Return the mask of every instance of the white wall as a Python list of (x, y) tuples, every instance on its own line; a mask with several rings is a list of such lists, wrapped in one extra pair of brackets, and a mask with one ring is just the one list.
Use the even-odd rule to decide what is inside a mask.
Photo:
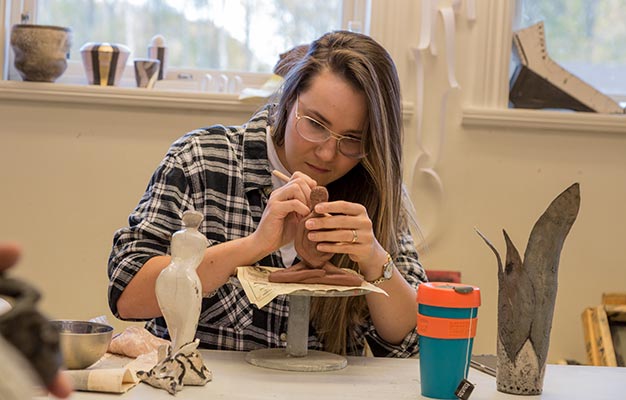
[[(485, 67), (479, 54), (485, 51), (480, 38), (486, 9), (481, 9), (475, 25), (459, 21), (457, 49), (457, 73), (462, 89), (451, 94), (445, 119), (447, 127), (440, 160), (435, 169), (443, 182), (444, 192), (440, 199), (431, 181), (420, 179), (408, 183), (424, 222), (424, 232), (429, 239), (421, 258), (427, 268), (461, 270), (465, 282), (480, 286), (483, 298), (474, 353), (495, 353), (497, 280), (495, 257), (474, 232), (476, 226), (504, 253), (501, 229), (505, 228), (522, 254), (531, 228), (552, 199), (573, 182), (581, 183), (582, 202), (579, 217), (565, 243), (561, 258), (558, 295), (549, 356), (550, 361), (566, 358), (586, 362), (580, 315), (585, 307), (599, 304), (602, 292), (626, 291), (626, 270), (622, 264), (625, 253), (622, 238), (626, 236), (626, 135), (613, 133), (528, 130), (505, 128), (467, 128), (461, 125), (462, 108), (471, 103), (475, 72)], [(88, 318), (103, 314), (110, 316), (106, 302), (106, 265), (114, 230), (126, 223), (127, 215), (137, 202), (151, 174), (173, 140), (192, 128), (218, 123), (242, 123), (249, 114), (117, 107), (4, 99), (0, 101), (0, 182), (2, 186), (0, 240), (13, 239), (24, 244), (25, 255), (15, 273), (37, 285), (43, 293), (42, 308), (53, 318)], [(415, 67), (407, 48), (417, 43), (416, 6), (404, 0), (405, 15), (381, 41), (391, 47), (402, 77), (404, 100), (410, 105), (415, 98)], [(447, 87), (444, 58), (428, 59), (423, 130), (427, 144), (437, 143), (441, 97)], [(407, 124), (407, 175), (416, 156), (415, 146), (416, 119), (414, 112)], [(125, 324), (113, 321), (119, 329)]]
[[(172, 142), (187, 131), (207, 124), (211, 118), (194, 112), (168, 114), (158, 110), (126, 110), (122, 108), (102, 110), (89, 106), (40, 104), (33, 102), (3, 101), (0, 105), (0, 138), (0, 180), (2, 184), (0, 240), (14, 239), (24, 244), (24, 256), (16, 273), (38, 286), (44, 294), (42, 302), (43, 309), (53, 318), (89, 318), (104, 314), (111, 317), (106, 300), (107, 281), (106, 266), (114, 230), (126, 224), (126, 218), (139, 199), (151, 175)], [(225, 117), (225, 123), (238, 123), (241, 118)]]
[[(501, 229), (506, 229), (522, 257), (533, 225), (554, 198), (575, 181), (581, 186), (581, 207), (578, 218), (566, 240), (561, 254), (558, 291), (549, 354), (550, 363), (567, 358), (587, 363), (580, 315), (584, 308), (600, 304), (602, 292), (626, 292), (626, 270), (621, 262), (624, 257), (623, 239), (626, 229), (626, 129), (613, 129), (615, 125), (626, 126), (626, 117), (620, 122), (611, 121), (603, 132), (604, 120), (586, 131), (574, 125), (562, 130), (513, 128), (506, 125), (496, 128), (467, 127), (461, 124), (465, 108), (489, 106), (498, 101), (497, 93), (506, 90), (506, 82), (499, 85), (492, 82), (499, 77), (498, 67), (489, 64), (489, 56), (499, 52), (492, 47), (502, 43), (508, 57), (508, 37), (502, 37), (488, 21), (499, 21), (511, 10), (499, 0), (477, 2), (477, 20), (468, 22), (463, 9), (456, 13), (455, 51), (453, 57), (460, 89), (449, 91), (443, 26), (438, 16), (434, 39), (438, 51), (437, 55), (424, 54), (424, 99), (421, 135), (426, 154), (435, 157), (439, 154), (439, 162), (417, 164), (432, 167), (433, 171), (414, 169), (415, 158), (421, 153), (416, 148), (418, 130), (417, 111), (406, 127), (406, 177), (414, 177), (408, 184), (423, 225), (426, 247), (421, 254), (426, 268), (460, 270), (464, 281), (481, 287), (483, 302), (479, 314), (479, 325), (473, 353), (495, 353), (497, 301), (497, 264), (494, 255), (473, 230), (478, 228), (491, 239), (504, 260), (506, 250)], [(395, 30), (379, 32), (383, 41), (392, 51), (402, 78), (404, 99), (415, 102), (417, 68), (407, 48), (417, 47), (419, 35), (419, 2), (404, 2), (406, 12)], [(431, 174), (438, 174), (443, 188), (441, 193)], [(447, 106), (442, 117), (442, 101), (447, 93)]]

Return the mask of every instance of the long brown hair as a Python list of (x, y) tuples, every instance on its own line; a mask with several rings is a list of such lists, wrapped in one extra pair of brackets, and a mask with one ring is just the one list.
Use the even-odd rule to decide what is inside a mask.
[[(382, 246), (393, 256), (398, 251), (397, 230), (406, 223), (406, 209), (403, 204), (402, 185), (402, 123), (399, 81), (394, 63), (387, 51), (369, 36), (346, 31), (336, 31), (324, 35), (311, 44), (306, 55), (290, 69), (286, 76), (273, 117), (273, 139), (277, 147), (283, 145), (286, 125), (290, 111), (299, 93), (308, 90), (313, 78), (323, 71), (329, 71), (341, 77), (353, 87), (365, 94), (368, 109), (363, 140), (367, 156), (344, 176), (327, 185), (331, 201), (340, 199), (364, 205), (372, 221), (375, 236)], [(324, 345), (325, 350), (346, 355), (348, 336), (354, 334), (354, 326), (362, 324), (368, 313), (364, 296), (340, 298), (314, 298), (311, 307), (311, 321)], [(332, 261), (336, 266), (358, 270), (358, 265), (346, 255), (336, 254)], [(355, 345), (364, 338), (350, 337), (350, 342)]]

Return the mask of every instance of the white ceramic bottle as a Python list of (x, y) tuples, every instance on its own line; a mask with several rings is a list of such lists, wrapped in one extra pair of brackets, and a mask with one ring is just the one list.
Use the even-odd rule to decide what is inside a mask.
[(204, 235), (197, 230), (203, 219), (203, 215), (196, 211), (186, 211), (183, 215), (183, 229), (174, 233), (171, 243), (171, 262), (159, 275), (156, 282), (156, 294), (159, 305), (165, 319), (172, 342), (172, 349), (174, 353), (184, 345), (194, 340), (201, 308), (202, 296), (202, 286), (196, 270), (203, 257), (204, 251), (209, 243)]

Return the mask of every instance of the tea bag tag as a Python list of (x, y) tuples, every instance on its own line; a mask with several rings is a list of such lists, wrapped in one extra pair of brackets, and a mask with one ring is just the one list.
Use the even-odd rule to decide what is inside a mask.
[(457, 387), (455, 391), (455, 395), (458, 399), (465, 400), (469, 399), (470, 396), (473, 391), (475, 386), (471, 382), (466, 379), (463, 379)]

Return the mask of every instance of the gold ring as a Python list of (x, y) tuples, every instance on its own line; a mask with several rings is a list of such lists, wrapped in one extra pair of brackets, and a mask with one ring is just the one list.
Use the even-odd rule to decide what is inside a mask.
[(353, 237), (351, 242), (349, 243), (353, 244), (357, 242), (358, 238), (358, 234), (356, 230), (354, 229), (350, 230), (352, 231)]

